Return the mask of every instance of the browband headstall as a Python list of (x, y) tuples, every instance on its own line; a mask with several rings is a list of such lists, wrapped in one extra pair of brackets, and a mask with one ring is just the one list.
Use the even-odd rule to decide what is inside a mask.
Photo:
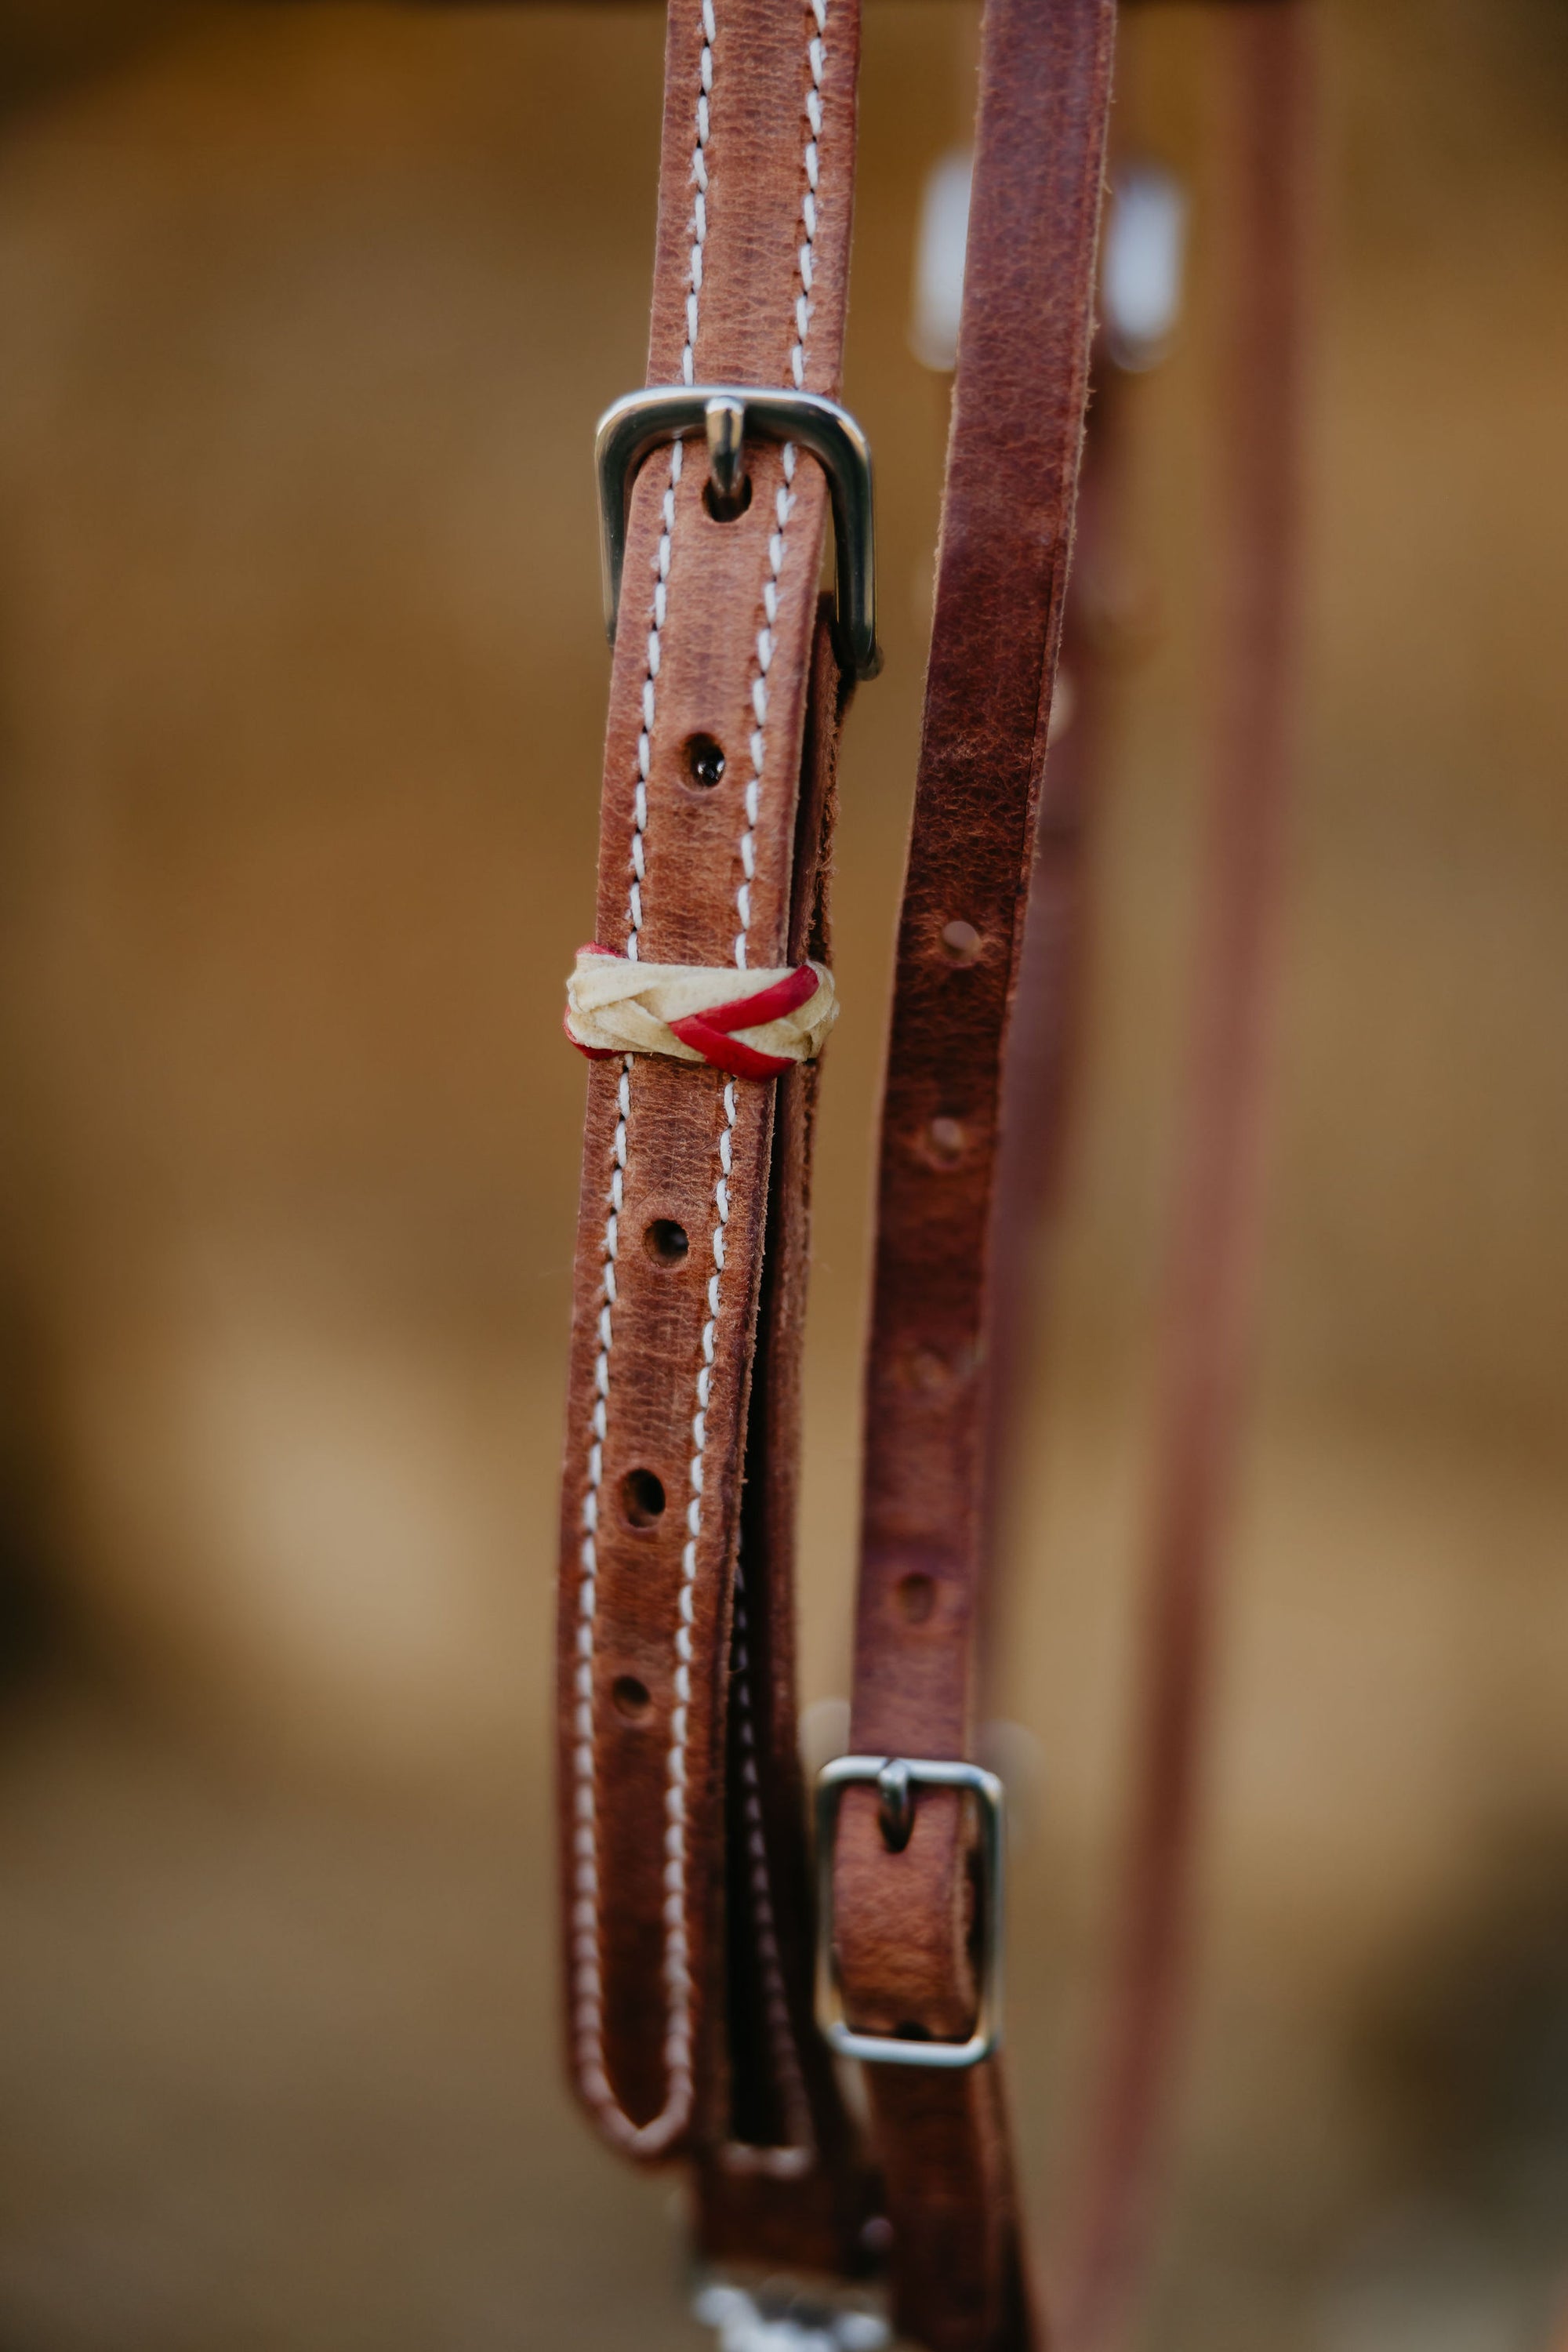
[(568, 1039), (589, 1058), (609, 1058), (635, 1052), (710, 1065), (738, 1077), (770, 1078), (818, 1055), (838, 1013), (833, 978), (826, 967), (815, 961), (770, 970), (652, 963), (624, 958), (595, 943), (581, 948), (567, 983), (567, 1008), (563, 1024)]

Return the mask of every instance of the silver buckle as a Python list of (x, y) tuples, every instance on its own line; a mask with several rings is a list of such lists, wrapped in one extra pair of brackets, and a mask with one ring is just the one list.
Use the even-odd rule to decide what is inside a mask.
[[(834, 2053), (863, 2063), (946, 2069), (972, 2068), (991, 2055), (1000, 2041), (1004, 1912), (1005, 1793), (1000, 1779), (978, 1766), (963, 1761), (844, 1756), (823, 1767), (816, 1783), (817, 1906), (816, 2022)], [(833, 1857), (837, 1812), (845, 1787), (868, 1782), (879, 1788), (884, 1837), (895, 1851), (909, 1841), (915, 1791), (927, 1787), (958, 1789), (977, 1798), (981, 1829), (981, 1953), (978, 2015), (971, 2037), (960, 2043), (855, 2032), (846, 2023), (834, 1951)]]
[(798, 2287), (786, 2278), (775, 2278), (748, 2285), (720, 2279), (710, 2279), (700, 2284), (691, 2305), (694, 2318), (719, 2333), (718, 2352), (888, 2352), (894, 2339), (887, 2321), (866, 2299), (827, 2295)]
[(739, 490), (742, 471), (745, 435), (800, 444), (820, 461), (827, 477), (833, 504), (837, 548), (837, 608), (841, 653), (858, 678), (877, 676), (883, 661), (876, 638), (872, 474), (868, 444), (854, 418), (836, 402), (810, 393), (743, 385), (651, 386), (626, 395), (605, 411), (595, 431), (595, 461), (600, 503), (601, 554), (606, 634), (615, 642), (631, 483), (642, 460), (657, 445), (704, 429), (715, 488), (726, 502)]

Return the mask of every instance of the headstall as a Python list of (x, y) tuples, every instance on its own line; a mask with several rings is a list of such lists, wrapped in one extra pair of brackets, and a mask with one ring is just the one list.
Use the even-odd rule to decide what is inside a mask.
[[(823, 1772), (811, 1817), (797, 1748), (792, 1588), (810, 1171), (820, 1053), (837, 1014), (825, 903), (838, 737), (853, 683), (878, 670), (870, 457), (840, 394), (855, 152), (858, 0), (670, 0), (648, 381), (602, 420), (597, 450), (611, 679), (594, 934), (571, 976), (565, 1027), (589, 1063), (562, 1520), (558, 1678), (564, 2022), (572, 2083), (595, 2126), (622, 2155), (689, 2168), (702, 2316), (731, 2352), (872, 2352), (897, 2338), (935, 2352), (1025, 2352), (1047, 2338), (1026, 2260), (1001, 2077), (1004, 1788), (975, 1759), (977, 1664), (1016, 1333), (1017, 1257), (1052, 1204), (1070, 1053), (1091, 709), (1047, 759), (1082, 470), (1086, 547), (1114, 457), (1117, 404), (1096, 349), (1097, 277), (1116, 12), (1114, 0), (986, 0), (964, 284), (931, 640), (883, 1101), (850, 1748)], [(1206, 1620), (1238, 1389), (1269, 951), (1291, 704), (1304, 0), (1215, 0), (1232, 89), (1223, 164), (1225, 494), (1216, 555), (1226, 635), (1215, 712), (1212, 830), (1160, 1424), (1141, 1765), (1110, 2036), (1054, 2337), (1084, 2349), (1111, 2341), (1138, 2263), (1178, 1990)], [(817, 588), (831, 521), (837, 587)], [(846, 2099), (845, 2062), (863, 2068), (864, 2100)]]

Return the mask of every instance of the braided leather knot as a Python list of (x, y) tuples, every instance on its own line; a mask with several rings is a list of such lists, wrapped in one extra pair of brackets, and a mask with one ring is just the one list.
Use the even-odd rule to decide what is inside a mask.
[(641, 1052), (712, 1065), (735, 1076), (767, 1079), (817, 1055), (839, 1012), (831, 972), (818, 962), (754, 971), (739, 968), (658, 964), (628, 960), (592, 943), (579, 950), (567, 986), (566, 1034), (574, 1046), (593, 1059)]

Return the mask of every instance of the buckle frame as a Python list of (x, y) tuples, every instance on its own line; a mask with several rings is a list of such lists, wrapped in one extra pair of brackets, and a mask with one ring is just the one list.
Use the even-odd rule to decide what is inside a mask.
[(721, 498), (728, 501), (740, 483), (744, 436), (797, 443), (820, 461), (827, 477), (835, 519), (837, 630), (841, 656), (858, 679), (875, 677), (883, 666), (876, 633), (873, 486), (869, 446), (855, 418), (837, 403), (808, 392), (749, 385), (653, 385), (626, 394), (604, 412), (595, 432), (595, 469), (599, 494), (601, 563), (606, 636), (615, 645), (631, 484), (640, 462), (658, 445), (703, 429), (708, 439), (711, 468)]
[(891, 2352), (894, 2336), (879, 2298), (844, 2287), (840, 2282), (800, 2282), (787, 2273), (746, 2274), (744, 2270), (727, 2263), (720, 2272), (698, 2274), (691, 2306), (694, 2320), (719, 2332), (718, 2352), (752, 2352), (764, 2343), (775, 2352)]
[[(816, 2012), (818, 2030), (836, 2054), (868, 2063), (956, 2070), (976, 2066), (994, 2053), (1000, 2043), (1003, 1982), (1005, 1837), (1005, 1790), (999, 1777), (968, 1761), (847, 1755), (830, 1761), (818, 1774), (816, 1793), (817, 1892)], [(978, 2011), (973, 2033), (963, 2042), (906, 2040), (894, 2035), (857, 2032), (846, 2022), (834, 1951), (834, 1840), (843, 1790), (858, 1783), (878, 1787), (887, 1814), (889, 1795), (907, 1804), (921, 1787), (956, 1789), (977, 1798), (981, 1830), (981, 1957)]]

